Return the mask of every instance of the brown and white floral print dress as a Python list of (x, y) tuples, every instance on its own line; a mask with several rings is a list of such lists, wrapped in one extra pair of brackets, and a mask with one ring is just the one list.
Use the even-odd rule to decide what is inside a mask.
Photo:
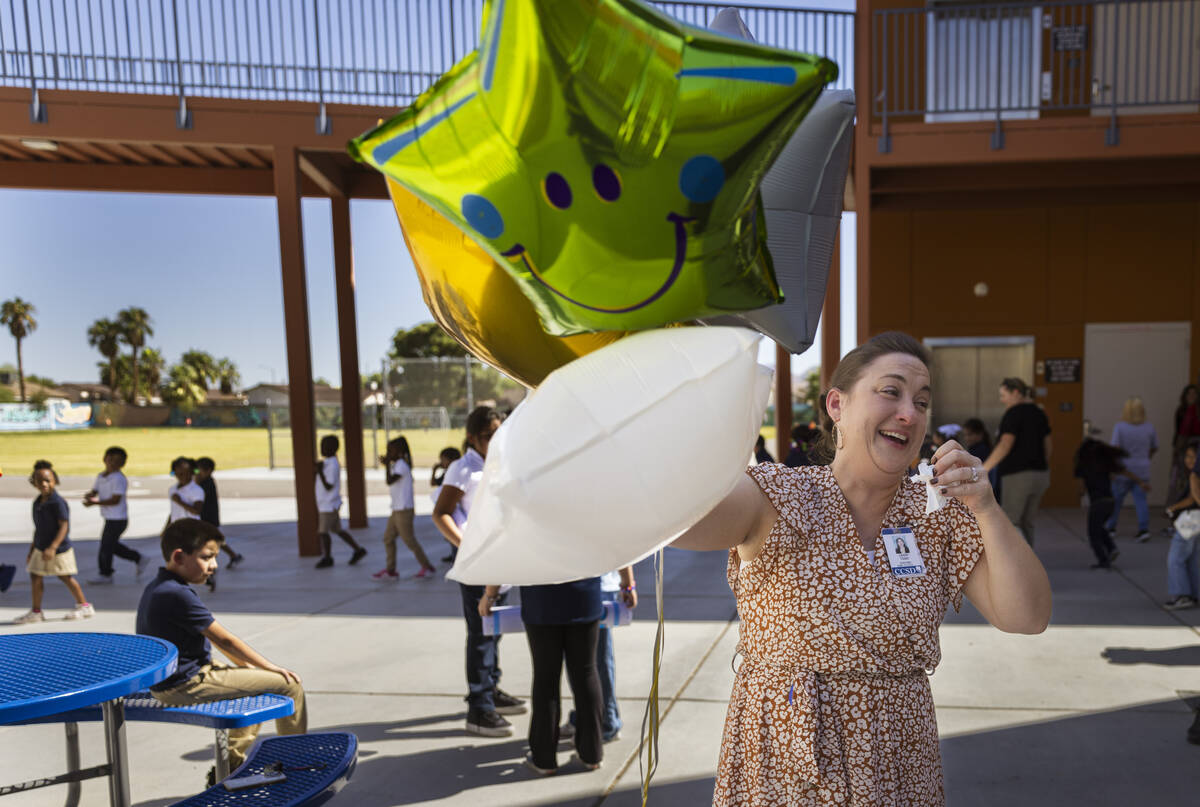
[(862, 546), (844, 497), (829, 467), (765, 464), (747, 470), (780, 514), (756, 559), (742, 565), (736, 549), (730, 551), (727, 573), (741, 619), (738, 667), (724, 730), (713, 805), (760, 807), (843, 805), (857, 807), (933, 807), (944, 804), (943, 780), (934, 707), (927, 677), (940, 661), (938, 630), (948, 603), (960, 608), (963, 586), (983, 550), (978, 524), (967, 508), (957, 501), (926, 517), (924, 484), (903, 481), (883, 520), (882, 527), (911, 527), (926, 567), (924, 577), (893, 577), (883, 542), (878, 541), (873, 565)]

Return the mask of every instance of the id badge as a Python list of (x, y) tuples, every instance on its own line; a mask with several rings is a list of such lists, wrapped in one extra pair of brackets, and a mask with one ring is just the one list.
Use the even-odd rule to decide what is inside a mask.
[(926, 568), (911, 527), (883, 528), (881, 535), (889, 560), (892, 575), (896, 577), (917, 577), (926, 575)]

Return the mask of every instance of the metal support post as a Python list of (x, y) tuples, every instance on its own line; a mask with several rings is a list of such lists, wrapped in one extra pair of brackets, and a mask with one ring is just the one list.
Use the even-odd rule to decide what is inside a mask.
[[(68, 722), (63, 725), (65, 729), (67, 773), (74, 773), (80, 770), (81, 763), (78, 726), (77, 722)], [(78, 779), (68, 783), (68, 790), (66, 802), (66, 807), (75, 807), (79, 804), (81, 793), (81, 787)]]
[(187, 106), (184, 90), (184, 77), (182, 67), (182, 58), (180, 42), (177, 0), (172, 0), (172, 7), (176, 63), (179, 104), (176, 114), (176, 128), (183, 130), (191, 130), (193, 123), (191, 113)]
[(112, 807), (129, 807), (131, 800), (127, 771), (127, 757), (125, 733), (124, 698), (119, 698), (102, 704), (102, 708), (108, 764), (111, 768), (109, 783), (110, 803)]
[(266, 421), (268, 440), (269, 466), (269, 470), (275, 470), (275, 463), (273, 445), (272, 417), (271, 406), (271, 398), (266, 398)]
[(48, 117), (46, 109), (40, 100), (40, 96), (37, 86), (36, 73), (34, 68), (33, 45), (28, 4), (28, 0), (23, 1), (24, 10), (25, 28), (27, 43), (27, 54), (30, 74), (31, 92), (30, 119), (32, 123), (48, 123)]
[(323, 91), (323, 79), (321, 57), (319, 14), (318, 4), (314, 0), (313, 9), (314, 36), (319, 108), (315, 124), (315, 132), (320, 135), (332, 135), (332, 130), (331, 122), (328, 116)]
[(215, 733), (214, 751), (215, 761), (215, 776), (216, 782), (220, 782), (229, 776), (230, 772), (229, 765), (229, 738), (227, 729), (217, 729)]
[(467, 412), (468, 416), (475, 407), (473, 389), (472, 366), (471, 355), (464, 356), (464, 363), (466, 371), (466, 390)]
[[(1119, 145), (1119, 134), (1117, 118), (1117, 107), (1119, 64), (1119, 52), (1117, 48), (1117, 33), (1119, 28), (1117, 17), (1121, 7), (1120, 3), (1115, 2), (1110, 5), (1113, 17), (1110, 26), (1112, 30), (1112, 74), (1111, 87), (1112, 99), (1109, 125), (1105, 133), (1105, 145), (1111, 147)], [(1126, 42), (1128, 45), (1128, 33)]]

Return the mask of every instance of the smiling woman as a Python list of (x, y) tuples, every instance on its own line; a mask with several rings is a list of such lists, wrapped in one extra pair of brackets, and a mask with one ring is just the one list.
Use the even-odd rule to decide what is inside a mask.
[(949, 604), (959, 609), (964, 593), (991, 624), (1006, 632), (1039, 633), (1049, 623), (1051, 600), (1049, 582), (1040, 562), (998, 506), (978, 459), (950, 440), (933, 456), (934, 484), (950, 501), (946, 507), (927, 514), (925, 485), (906, 478), (924, 439), (933, 394), (927, 350), (908, 334), (886, 332), (850, 352), (839, 364), (827, 393), (827, 410), (835, 424), (831, 465), (790, 468), (774, 464), (755, 466), (720, 505), (674, 542), (678, 548), (728, 550), (728, 579), (736, 597), (741, 624), (737, 654), (742, 656), (728, 710), (714, 805), (944, 804), (938, 734), (928, 676), (941, 660), (938, 629)]

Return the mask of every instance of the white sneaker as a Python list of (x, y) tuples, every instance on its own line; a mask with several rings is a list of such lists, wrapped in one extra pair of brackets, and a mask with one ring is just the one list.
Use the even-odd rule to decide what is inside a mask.
[(101, 575), (91, 578), (86, 581), (88, 585), (112, 585), (114, 582), (112, 575)]
[(65, 619), (70, 620), (89, 618), (93, 617), (95, 613), (93, 606), (89, 603), (78, 605), (74, 608), (66, 613)]
[(152, 561), (150, 555), (142, 554), (136, 564), (136, 573), (135, 578), (140, 579), (146, 569), (151, 565)]
[(12, 624), (26, 624), (46, 621), (43, 612), (31, 610), (21, 616), (14, 619)]

